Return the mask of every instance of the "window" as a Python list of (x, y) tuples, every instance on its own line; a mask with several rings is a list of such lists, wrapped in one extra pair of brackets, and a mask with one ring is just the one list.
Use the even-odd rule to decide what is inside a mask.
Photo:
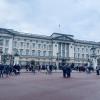
[(99, 54), (99, 49), (98, 52)]
[(23, 40), (26, 41), (26, 39)]
[(27, 43), (27, 48), (29, 48), (29, 43)]
[(20, 49), (20, 55), (23, 55), (23, 49)]
[(76, 58), (76, 53), (74, 53), (74, 58)]
[(17, 41), (14, 41), (14, 47), (17, 47)]
[(51, 50), (52, 49), (52, 45), (49, 45), (49, 50)]
[(49, 51), (49, 56), (52, 56), (52, 51)]
[(86, 47), (86, 52), (88, 52), (88, 49)]
[(0, 46), (3, 46), (3, 39), (0, 39)]
[(32, 50), (32, 56), (35, 56), (35, 50)]
[(32, 42), (32, 40), (29, 41)]
[(22, 42), (21, 42), (21, 44), (20, 42), (21, 46), (22, 48), (24, 43)]
[(46, 49), (46, 44), (44, 44), (44, 49)]
[(89, 58), (89, 56), (90, 55), (86, 54), (86, 58)]
[(36, 43), (38, 43), (38, 40), (36, 40)]
[(80, 54), (78, 52), (78, 58), (80, 58)]
[(31, 44), (33, 45), (33, 48), (35, 48), (35, 43)]
[(38, 56), (41, 56), (41, 52), (42, 51), (38, 50)]
[(29, 50), (27, 48), (26, 53), (26, 55), (29, 55)]
[(82, 58), (84, 58), (84, 54), (82, 54)]
[(19, 52), (18, 51), (15, 47), (13, 50), (14, 55), (15, 54)]
[(6, 40), (5, 42), (5, 46), (9, 46), (9, 40)]
[(41, 48), (41, 44), (38, 44), (38, 49), (40, 49)]
[(74, 49), (74, 53), (76, 51), (75, 47)]
[(48, 40), (46, 43), (49, 44)]
[(44, 43), (44, 41), (41, 41), (41, 43)]
[(46, 56), (46, 51), (43, 51), (43, 56)]
[(84, 52), (84, 48), (82, 48), (82, 52)]
[(5, 53), (8, 54), (8, 48), (5, 48)]
[(80, 51), (79, 47), (78, 49), (78, 53)]

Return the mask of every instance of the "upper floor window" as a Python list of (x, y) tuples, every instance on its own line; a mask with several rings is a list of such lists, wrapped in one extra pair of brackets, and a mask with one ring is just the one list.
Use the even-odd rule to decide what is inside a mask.
[(20, 55), (23, 55), (23, 49), (20, 49)]
[(41, 44), (38, 44), (38, 49), (40, 49), (41, 48)]
[(74, 53), (76, 50), (76, 48), (74, 48)]
[(88, 52), (88, 49), (86, 47), (86, 52)]
[(26, 53), (26, 55), (29, 55), (29, 50), (27, 48)]
[(78, 52), (78, 58), (80, 58), (80, 54)]
[(78, 49), (78, 53), (80, 51), (79, 47)]
[(38, 56), (41, 56), (41, 52), (42, 51), (38, 50)]
[(14, 48), (13, 51), (14, 54), (18, 53), (18, 49)]
[(3, 46), (3, 39), (0, 39), (0, 46)]
[(86, 58), (89, 58), (89, 54), (86, 54)]
[(6, 40), (5, 42), (5, 46), (9, 46), (9, 40)]
[(36, 40), (36, 43), (38, 43), (38, 40)]
[(76, 58), (76, 53), (74, 53), (74, 58)]
[(5, 48), (5, 53), (8, 54), (8, 48)]
[(82, 54), (82, 58), (84, 58), (84, 54)]
[(21, 45), (22, 48), (24, 44), (23, 42), (20, 43)]
[(84, 52), (84, 48), (82, 48), (82, 52)]
[(43, 51), (43, 56), (46, 56), (46, 51)]
[(52, 56), (52, 51), (49, 51), (49, 56)]
[(29, 48), (29, 43), (27, 43), (27, 48)]
[(51, 50), (52, 49), (52, 45), (49, 45), (49, 50)]
[(35, 56), (35, 50), (32, 50), (32, 55)]
[(98, 52), (99, 54), (99, 49)]
[(17, 41), (14, 41), (14, 47), (17, 47)]
[(46, 43), (48, 44), (50, 42), (47, 41)]
[(43, 48), (46, 49), (46, 44), (44, 44)]
[(33, 48), (35, 48), (35, 43), (31, 44), (33, 45)]

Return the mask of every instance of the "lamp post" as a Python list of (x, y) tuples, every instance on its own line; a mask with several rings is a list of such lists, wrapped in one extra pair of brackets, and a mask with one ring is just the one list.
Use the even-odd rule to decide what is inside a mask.
[(57, 59), (56, 57), (57, 62), (56, 64), (57, 66), (57, 70), (59, 67), (59, 53), (57, 53)]

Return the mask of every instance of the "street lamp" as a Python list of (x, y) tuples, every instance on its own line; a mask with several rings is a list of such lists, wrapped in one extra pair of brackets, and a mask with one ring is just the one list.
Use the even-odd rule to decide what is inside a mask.
[(57, 59), (56, 57), (57, 62), (56, 66), (57, 64), (57, 68), (59, 68), (59, 53), (57, 53)]

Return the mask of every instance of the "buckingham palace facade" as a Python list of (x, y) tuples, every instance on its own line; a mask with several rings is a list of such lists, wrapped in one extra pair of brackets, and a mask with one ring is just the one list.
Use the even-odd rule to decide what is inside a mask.
[[(50, 36), (38, 35), (34, 34), (24, 33), (19, 32), (9, 29), (0, 28), (0, 50), (2, 50), (2, 54), (5, 54), (14, 55), (17, 53), (19, 56), (19, 63), (21, 64), (25, 64), (33, 60), (38, 63), (41, 64), (51, 64), (49, 63), (55, 64), (59, 64), (63, 61), (67, 62), (65, 63), (69, 63), (82, 64), (87, 63), (91, 60), (91, 56), (95, 51), (95, 55), (100, 55), (100, 44), (99, 42), (87, 41), (80, 40), (74, 39), (74, 36), (72, 35), (56, 33), (54, 33)], [(92, 51), (93, 46), (95, 48), (97, 49), (94, 51)]]

